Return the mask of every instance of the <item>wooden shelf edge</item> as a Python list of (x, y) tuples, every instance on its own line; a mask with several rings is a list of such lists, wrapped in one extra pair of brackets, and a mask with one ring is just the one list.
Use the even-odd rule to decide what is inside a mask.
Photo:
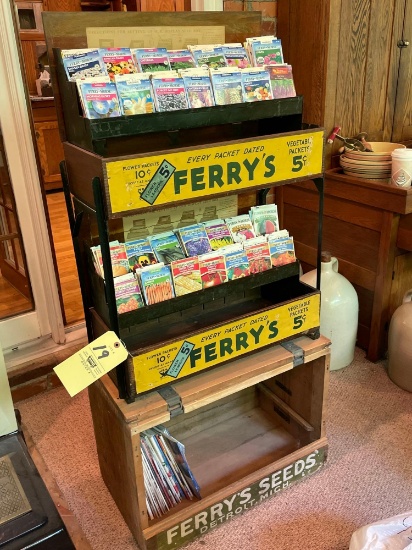
[[(240, 358), (222, 366), (213, 368), (197, 374), (193, 377), (182, 380), (171, 385), (180, 396), (184, 410), (187, 414), (192, 411), (289, 370), (293, 369), (293, 354), (285, 349), (282, 345), (278, 344), (247, 356)], [(102, 385), (105, 391), (116, 404), (119, 414), (127, 424), (135, 423), (135, 431), (142, 431), (156, 425), (170, 420), (170, 415), (166, 402), (156, 390), (142, 395), (132, 403), (128, 404), (118, 397), (118, 389), (107, 374), (100, 381), (95, 382)], [(322, 336), (316, 340), (304, 336), (292, 340), (304, 351), (304, 364), (330, 353), (330, 341)]]

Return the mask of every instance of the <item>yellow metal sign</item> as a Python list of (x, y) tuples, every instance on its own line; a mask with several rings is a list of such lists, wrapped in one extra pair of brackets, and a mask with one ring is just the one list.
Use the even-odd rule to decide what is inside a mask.
[(188, 337), (133, 357), (133, 361), (137, 392), (143, 392), (174, 381), (189, 375), (260, 349), (276, 342), (293, 336), (319, 326), (320, 304), (320, 294), (318, 293), (285, 303), (272, 309), (240, 319)]
[(175, 203), (179, 201), (199, 199), (213, 195), (259, 187), (283, 181), (316, 175), (322, 173), (323, 155), (323, 129), (318, 129), (292, 134), (285, 134), (247, 141), (240, 141), (194, 149), (106, 162), (105, 166), (111, 214), (118, 214), (133, 210)]

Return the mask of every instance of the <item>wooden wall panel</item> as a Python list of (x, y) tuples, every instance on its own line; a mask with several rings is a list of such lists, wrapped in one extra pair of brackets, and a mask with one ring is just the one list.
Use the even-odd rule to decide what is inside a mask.
[[(353, 201), (341, 199), (336, 197), (327, 196), (324, 206), (324, 215), (328, 216), (376, 231), (379, 231), (382, 224), (382, 211), (376, 209), (368, 206), (355, 203)], [(284, 187), (283, 192), (284, 200), (289, 203), (314, 212), (318, 212), (319, 198), (318, 192), (310, 190), (301, 186), (288, 185)]]

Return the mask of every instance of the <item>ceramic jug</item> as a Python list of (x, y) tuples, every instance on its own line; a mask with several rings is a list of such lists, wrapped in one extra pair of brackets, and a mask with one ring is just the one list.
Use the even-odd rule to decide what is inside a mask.
[[(338, 272), (338, 260), (325, 250), (322, 254), (321, 271), (321, 296), (320, 329), (321, 334), (331, 340), (331, 355), (330, 370), (338, 370), (347, 366), (353, 361), (357, 334), (359, 305), (357, 293), (351, 283)], [(317, 269), (303, 275), (300, 280), (316, 288), (316, 281)]]
[(404, 296), (402, 305), (397, 308), (392, 317), (389, 328), (388, 351), (388, 374), (391, 380), (400, 387), (412, 393), (412, 288)]

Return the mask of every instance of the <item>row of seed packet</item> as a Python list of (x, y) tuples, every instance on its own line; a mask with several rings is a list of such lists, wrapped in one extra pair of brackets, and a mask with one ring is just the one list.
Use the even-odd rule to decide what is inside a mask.
[(266, 65), (283, 64), (284, 60), (281, 40), (275, 36), (270, 35), (268, 36), (250, 37), (245, 39), (246, 41), (244, 45), (249, 57), (252, 66), (259, 67)]

